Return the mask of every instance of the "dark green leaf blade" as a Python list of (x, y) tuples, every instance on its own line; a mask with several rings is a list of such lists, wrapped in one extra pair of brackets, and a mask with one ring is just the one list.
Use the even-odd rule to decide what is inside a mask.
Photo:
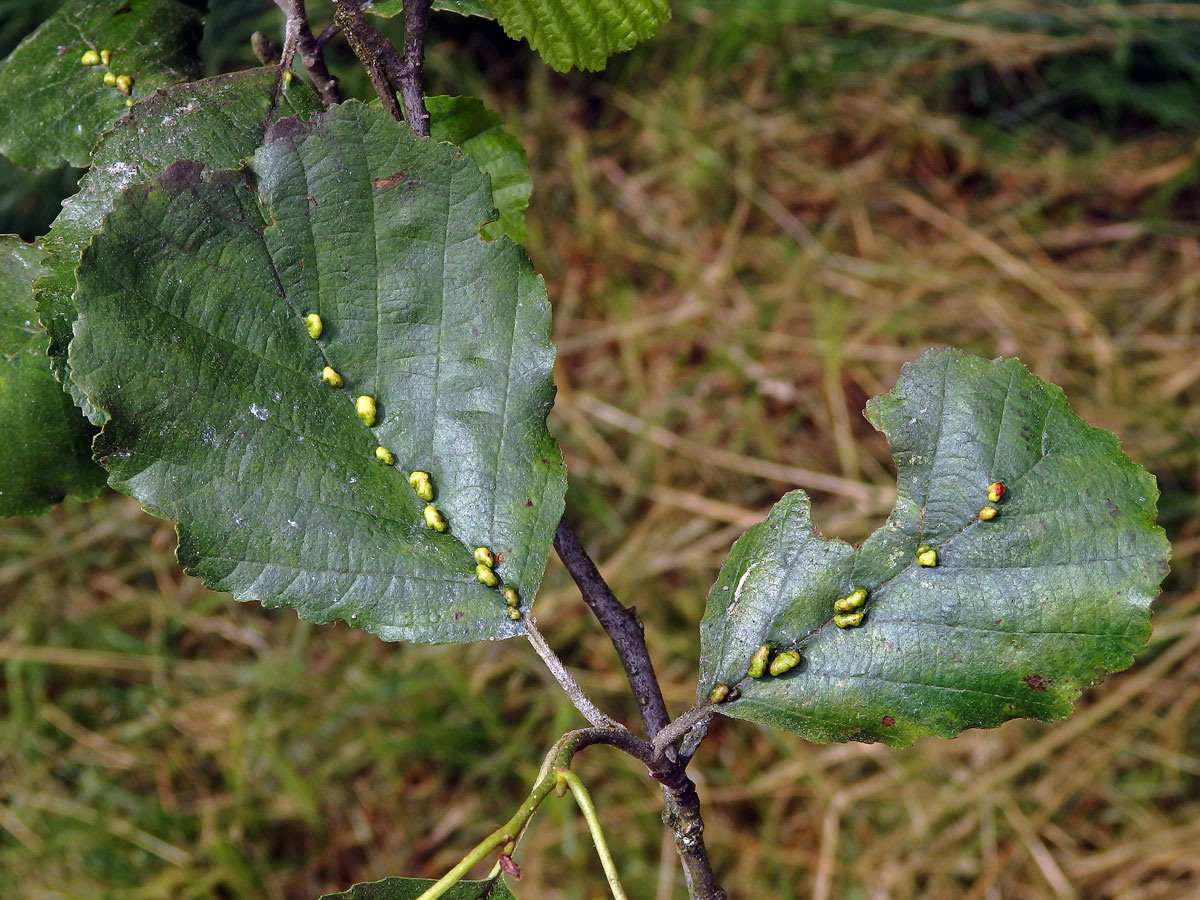
[(317, 95), (307, 86), (294, 79), (276, 98), (280, 70), (269, 66), (168, 87), (139, 102), (103, 138), (93, 154), (92, 166), (80, 183), (80, 190), (65, 202), (42, 246), (50, 253), (45, 273), (34, 285), (38, 313), (49, 334), (51, 366), (81, 406), (92, 414), (80, 392), (69, 380), (67, 353), (75, 311), (72, 297), (75, 287), (75, 271), (83, 250), (123, 189), (156, 175), (177, 159), (197, 160), (210, 169), (236, 167), (255, 153), (271, 123), (285, 116), (307, 116), (322, 109)]
[[(356, 884), (347, 891), (322, 896), (319, 900), (415, 900), (436, 882), (430, 879), (392, 877), (380, 881)], [(501, 878), (491, 880), (458, 882), (441, 895), (446, 900), (516, 900)]]
[[(435, 10), (451, 11), (463, 15), (471, 15), (490, 19), (494, 17), (484, 0), (434, 0), (430, 7)], [(382, 0), (365, 7), (367, 11), (384, 18), (391, 18), (403, 14), (403, 0)]]
[[(197, 50), (202, 32), (199, 14), (176, 0), (69, 0), (0, 64), (0, 152), (25, 168), (52, 168), (64, 162), (87, 167), (91, 149), (103, 132), (126, 111), (127, 96), (101, 80), (106, 72), (133, 78), (132, 97), (145, 97), (158, 88), (195, 78), (199, 71)], [(84, 52), (107, 50), (112, 53), (111, 66), (80, 64)]]
[(610, 55), (630, 49), (653, 35), (671, 16), (669, 0), (513, 0), (488, 0), (489, 7), (507, 34), (516, 40), (525, 39), (549, 66), (562, 73), (572, 68), (595, 71), (603, 69)]
[[(474, 163), (447, 145), (415, 137), (380, 111), (352, 102), (307, 124), (288, 118), (275, 126), (255, 159), (257, 192), (246, 174), (219, 172), (206, 182), (195, 164), (176, 164), (157, 180), (127, 189), (83, 258), (76, 300), (80, 313), (70, 354), (73, 377), (96, 408), (111, 417), (98, 440), (113, 486), (131, 493), (153, 512), (180, 521), (180, 561), (212, 587), (272, 606), (289, 605), (314, 622), (342, 619), (388, 639), (451, 642), (514, 636), (524, 627), (508, 618), (499, 592), (476, 581), (472, 548), (486, 545), (504, 557), (495, 570), (529, 605), (539, 585), (566, 491), (561, 455), (544, 425), (553, 395), (549, 313), (544, 287), (521, 250), (508, 242), (485, 242), (477, 232), (492, 210), (489, 185)], [(430, 471), (449, 532), (430, 531), (404, 474), (415, 469)], [(379, 420), (369, 429), (355, 415), (353, 397), (374, 396)], [(300, 317), (312, 311), (322, 315), (326, 330), (318, 342), (309, 338)], [(340, 390), (321, 382), (322, 366), (334, 366), (346, 383)], [(395, 468), (375, 461), (377, 444), (395, 453)]]
[[(1127, 668), (1150, 635), (1150, 604), (1166, 571), (1169, 547), (1154, 518), (1158, 492), (1153, 478), (1127, 458), (1114, 437), (1075, 418), (1060, 389), (1040, 381), (1015, 359), (988, 361), (952, 350), (930, 352), (904, 367), (895, 390), (870, 402), (866, 415), (890, 440), (899, 471), (897, 508), (859, 550), (813, 533), (804, 494), (790, 493), (736, 544), (710, 593), (701, 631), (701, 697), (719, 683), (739, 688), (741, 697), (717, 707), (723, 714), (782, 727), (815, 741), (861, 740), (904, 745), (923, 734), (951, 736), (968, 727), (993, 727), (1016, 716), (1047, 720), (1067, 715), (1082, 690), (1108, 673)], [(780, 677), (746, 678), (750, 656), (763, 645), (800, 651), (802, 663)], [(864, 624), (839, 630), (831, 623), (833, 601), (861, 587), (869, 591)], [(1009, 487), (995, 519), (983, 522), (977, 517), (995, 480)], [(924, 544), (938, 550), (937, 567), (917, 566), (916, 549)]]
[(43, 252), (11, 235), (0, 236), (0, 426), (5, 438), (0, 443), (0, 516), (33, 515), (45, 512), (70, 492), (85, 498), (94, 497), (104, 485), (105, 472), (91, 460), (92, 429), (52, 375), (44, 352), (46, 336), (36, 321), (31, 284), (43, 261)]
[(478, 98), (463, 96), (430, 96), (425, 99), (431, 118), (431, 134), (434, 139), (455, 144), (468, 153), (491, 179), (493, 200), (499, 212), (498, 220), (485, 225), (482, 234), (489, 239), (505, 236), (521, 244), (527, 236), (524, 214), (532, 194), (533, 185), (524, 148), (505, 128), (499, 116), (487, 109)]

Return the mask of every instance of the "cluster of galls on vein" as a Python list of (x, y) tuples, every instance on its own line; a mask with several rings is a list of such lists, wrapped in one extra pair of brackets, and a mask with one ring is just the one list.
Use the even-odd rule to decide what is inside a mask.
[[(431, 474), (423, 471), (412, 471), (408, 478), (408, 482), (418, 497), (426, 503), (422, 513), (427, 528), (441, 533), (447, 531), (448, 525), (444, 516), (434, 503), (434, 489)], [(494, 569), (498, 559), (490, 548), (478, 547), (472, 552), (476, 564), (475, 573), (478, 581), (488, 587), (500, 589), (500, 579)], [(377, 407), (374, 398), (368, 395), (360, 395), (354, 400), (356, 413), (362, 422), (369, 428), (374, 426), (377, 416)], [(499, 590), (505, 601), (506, 615), (514, 621), (521, 618), (519, 594), (513, 586), (505, 585)], [(304, 316), (304, 325), (310, 337), (316, 341), (324, 331), (323, 321), (318, 313), (310, 313)], [(321, 377), (326, 384), (340, 389), (344, 383), (342, 376), (330, 366), (326, 365), (322, 370)], [(381, 445), (374, 450), (375, 458), (382, 464), (389, 467), (395, 465), (395, 457), (391, 450)]]
[(127, 97), (126, 106), (131, 107), (135, 104), (131, 96), (134, 80), (131, 75), (116, 75), (110, 67), (113, 54), (108, 50), (99, 50), (89, 49), (81, 55), (80, 64), (86, 67), (103, 66), (106, 70), (102, 78), (103, 83), (108, 87), (112, 87)]
[[(781, 650), (772, 657), (772, 648), (768, 645), (761, 645), (753, 655), (746, 674), (749, 678), (758, 679), (766, 675), (779, 676), (795, 667), (802, 660), (799, 651), (792, 649)], [(834, 601), (832, 623), (843, 629), (857, 627), (863, 623), (868, 592), (865, 588), (858, 588), (851, 593)], [(999, 514), (996, 504), (1001, 502), (1008, 492), (1005, 483), (997, 481), (987, 485), (987, 496), (989, 503), (979, 510), (978, 519), (985, 522), (995, 519)], [(710, 701), (715, 704), (735, 700), (740, 696), (740, 689), (719, 683), (710, 692)], [(932, 568), (938, 565), (937, 549), (929, 545), (920, 545), (915, 552), (916, 563), (922, 567)]]

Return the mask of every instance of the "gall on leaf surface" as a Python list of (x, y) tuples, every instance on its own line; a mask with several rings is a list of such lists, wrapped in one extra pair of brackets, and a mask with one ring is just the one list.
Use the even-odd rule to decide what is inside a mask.
[[(81, 167), (89, 166), (91, 150), (104, 131), (127, 112), (127, 95), (103, 80), (106, 71), (132, 78), (132, 96), (139, 100), (161, 87), (194, 79), (199, 73), (198, 47), (202, 35), (200, 14), (177, 0), (68, 0), (0, 64), (0, 151), (21, 167), (35, 169), (53, 168), (66, 163)], [(110, 51), (110, 65), (82, 65), (83, 54)]]
[[(898, 501), (887, 522), (857, 549), (814, 533), (804, 492), (792, 492), (736, 543), (710, 593), (701, 629), (701, 699), (719, 683), (740, 688), (740, 698), (717, 707), (725, 715), (776, 726), (817, 742), (855, 740), (906, 745), (920, 735), (952, 736), (967, 728), (987, 728), (1020, 716), (1049, 720), (1067, 715), (1083, 689), (1129, 666), (1150, 635), (1150, 605), (1166, 572), (1169, 546), (1156, 521), (1157, 488), (1153, 477), (1129, 460), (1112, 434), (1085, 424), (1072, 413), (1061, 390), (1034, 377), (1017, 359), (986, 360), (953, 350), (932, 350), (903, 368), (895, 390), (869, 402), (866, 417), (888, 437), (898, 469)], [(780, 678), (746, 678), (751, 659), (761, 645), (800, 651), (801, 662)], [(832, 603), (859, 588), (868, 590), (864, 620), (859, 627), (835, 628)], [(1008, 489), (992, 521), (978, 518), (990, 484), (1000, 480)], [(936, 567), (920, 566), (915, 552), (926, 545), (937, 550)]]
[(33, 515), (45, 512), (69, 493), (86, 498), (94, 497), (104, 485), (105, 473), (91, 459), (91, 442), (94, 432), (51, 373), (45, 353), (45, 335), (37, 320), (31, 286), (45, 259), (45, 253), (11, 235), (0, 236), (0, 433), (0, 516)]
[[(537, 591), (563, 504), (565, 477), (560, 451), (544, 426), (553, 395), (549, 308), (543, 283), (519, 246), (480, 238), (480, 224), (494, 219), (490, 185), (471, 158), (429, 138), (417, 138), (381, 111), (350, 102), (305, 122), (287, 118), (272, 126), (249, 171), (202, 172), (200, 164), (184, 162), (122, 194), (80, 264), (70, 371), (90, 403), (108, 419), (96, 444), (114, 486), (135, 496), (148, 510), (179, 522), (181, 563), (211, 587), (272, 607), (288, 605), (313, 622), (343, 620), (390, 640), (444, 642), (504, 638), (524, 632), (523, 621), (510, 619), (502, 592), (477, 581), (473, 549), (484, 545), (497, 554), (496, 574), (528, 604)], [(406, 477), (413, 470), (431, 473), (435, 505), (449, 526), (444, 533), (426, 527), (422, 501)], [(366, 394), (377, 402), (377, 422), (370, 428), (356, 415), (354, 397)], [(303, 318), (315, 312), (324, 322), (320, 339), (310, 337)], [(321, 380), (326, 365), (343, 376), (340, 388)], [(394, 467), (376, 458), (379, 445), (394, 453)]]

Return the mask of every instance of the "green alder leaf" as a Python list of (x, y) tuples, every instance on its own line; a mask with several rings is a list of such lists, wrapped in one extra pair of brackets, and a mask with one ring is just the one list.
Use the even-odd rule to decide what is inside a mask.
[[(701, 629), (701, 698), (723, 683), (741, 695), (716, 707), (726, 715), (774, 725), (815, 741), (861, 740), (906, 745), (920, 735), (952, 736), (969, 727), (993, 727), (1018, 716), (1047, 720), (1068, 715), (1083, 688), (1129, 666), (1150, 635), (1150, 604), (1167, 569), (1168, 544), (1156, 521), (1155, 479), (1127, 458), (1113, 435), (1085, 424), (1071, 412), (1060, 388), (1039, 381), (1016, 359), (985, 360), (953, 350), (931, 351), (903, 368), (895, 390), (868, 403), (867, 418), (889, 438), (898, 469), (898, 501), (886, 524), (857, 549), (813, 532), (806, 495), (793, 491), (736, 543), (711, 591)], [(761, 645), (799, 651), (801, 663), (779, 677), (746, 678), (750, 658)], [(862, 626), (842, 629), (831, 623), (833, 601), (860, 588), (869, 591)], [(991, 522), (977, 517), (995, 480), (1009, 488)], [(938, 564), (930, 569), (915, 563), (917, 547), (935, 547)]]
[[(0, 65), (0, 152), (25, 168), (53, 168), (65, 161), (75, 166), (88, 166), (91, 149), (106, 129), (127, 111), (127, 96), (113, 86), (103, 84), (105, 72), (133, 77), (132, 95), (135, 99), (150, 95), (155, 89), (196, 77), (199, 67), (197, 50), (201, 36), (201, 19), (195, 11), (176, 0), (70, 0), (28, 37)], [(88, 50), (112, 52), (111, 65), (82, 65), (81, 58)]]
[[(494, 17), (485, 0), (434, 0), (430, 7), (435, 10), (451, 11), (463, 15), (472, 15), (490, 19)], [(391, 18), (403, 14), (403, 0), (383, 0), (366, 7), (366, 11), (384, 18)]]
[(458, 145), (471, 156), (491, 180), (493, 201), (499, 212), (498, 220), (483, 226), (482, 235), (489, 240), (504, 236), (520, 244), (527, 236), (524, 214), (532, 194), (533, 185), (525, 151), (519, 142), (506, 130), (500, 117), (486, 108), (480, 99), (464, 96), (432, 96), (425, 99), (431, 118), (431, 134), (434, 139)]
[[(415, 900), (437, 881), (430, 879), (392, 877), (379, 881), (356, 884), (347, 891), (322, 896), (319, 900)], [(460, 881), (440, 896), (448, 900), (516, 900), (501, 878), (478, 881)]]
[(610, 55), (629, 49), (652, 36), (671, 16), (669, 0), (488, 0), (489, 7), (506, 33), (515, 40), (525, 39), (549, 66), (560, 72), (575, 68), (593, 71), (603, 69)]
[[(495, 571), (520, 594), (524, 611), (537, 591), (563, 504), (565, 477), (560, 453), (544, 424), (553, 396), (549, 308), (543, 283), (520, 248), (507, 241), (486, 242), (477, 232), (493, 214), (489, 182), (472, 161), (449, 145), (417, 137), (379, 110), (348, 102), (307, 123), (287, 118), (273, 125), (249, 172), (219, 171), (203, 177), (199, 163), (176, 163), (158, 178), (126, 189), (81, 261), (76, 299), (79, 314), (70, 351), (72, 377), (108, 420), (95, 445), (113, 486), (134, 495), (150, 512), (179, 521), (181, 563), (211, 587), (271, 606), (289, 605), (314, 622), (342, 619), (390, 640), (468, 641), (520, 635), (524, 621), (511, 621), (499, 590), (478, 583), (472, 549), (486, 545), (502, 557)], [(411, 470), (429, 471), (448, 532), (431, 531), (406, 476)], [(378, 420), (369, 428), (356, 416), (354, 397), (375, 397)], [(321, 338), (310, 339), (302, 317), (313, 312), (324, 318)], [(322, 382), (325, 365), (341, 373), (344, 388)], [(393, 451), (395, 467), (376, 461), (377, 445)]]
[(105, 473), (91, 458), (92, 429), (51, 373), (45, 353), (45, 336), (36, 319), (31, 286), (46, 254), (11, 235), (0, 236), (0, 432), (0, 516), (42, 514), (69, 493), (93, 498), (104, 485)]
[(141, 101), (104, 136), (92, 155), (92, 166), (80, 182), (79, 191), (64, 202), (62, 211), (41, 244), (50, 254), (44, 275), (33, 285), (39, 315), (50, 336), (49, 354), (54, 372), (89, 416), (96, 416), (76, 386), (69, 381), (67, 352), (75, 316), (74, 304), (75, 274), (81, 255), (122, 190), (132, 184), (145, 181), (179, 159), (194, 159), (210, 169), (236, 167), (256, 152), (270, 124), (284, 116), (307, 116), (322, 109), (314, 90), (293, 78), (276, 98), (280, 72), (275, 66), (248, 70), (166, 88)]

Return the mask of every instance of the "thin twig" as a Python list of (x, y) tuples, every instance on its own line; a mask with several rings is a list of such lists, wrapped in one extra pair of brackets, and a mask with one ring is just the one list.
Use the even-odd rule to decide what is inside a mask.
[[(351, 47), (366, 69), (385, 109), (397, 120), (405, 119), (414, 133), (419, 136), (429, 136), (429, 115), (424, 103), (423, 82), (424, 43), (431, 0), (409, 0), (405, 4), (405, 41), (403, 57), (392, 45), (365, 17), (359, 0), (336, 0), (335, 22), (346, 34)], [(403, 113), (395, 97), (398, 91), (403, 102)]]
[[(286, 37), (282, 61), (283, 71), (289, 70), (294, 54), (298, 51), (307, 72), (326, 107), (339, 103), (342, 99), (336, 78), (328, 70), (323, 53), (324, 43), (315, 38), (311, 29), (304, 0), (275, 0), (276, 5), (286, 14)], [(322, 35), (330, 31), (331, 25)]]
[(671, 743), (704, 720), (705, 716), (690, 721), (675, 734), (659, 741), (663, 730), (673, 727), (646, 647), (642, 625), (635, 612), (621, 604), (609, 587), (569, 526), (561, 522), (555, 534), (555, 548), (588, 605), (611, 640), (625, 669), (648, 732), (655, 745), (648, 766), (651, 776), (660, 782), (666, 806), (662, 820), (672, 830), (691, 900), (725, 900), (726, 896), (711, 867), (703, 837), (704, 826), (695, 785), (686, 774), (685, 767), (703, 737), (704, 727), (697, 727), (685, 743), (686, 755), (677, 757)]
[(700, 802), (694, 785), (681, 765), (672, 762), (660, 778), (666, 803), (666, 809), (663, 814), (664, 824), (672, 831), (691, 900), (726, 900), (727, 896), (721, 887), (711, 866), (703, 836), (704, 826), (700, 811)]
[(382, 34), (367, 21), (358, 0), (335, 0), (335, 21), (346, 35), (349, 45), (366, 70), (384, 109), (397, 121), (403, 121), (403, 113), (396, 98), (396, 86), (392, 79), (392, 74), (398, 74), (404, 63), (395, 49)]
[(404, 0), (405, 27), (404, 58), (405, 68), (399, 79), (399, 90), (409, 125), (417, 136), (430, 136), (429, 114), (424, 103), (423, 77), (424, 43), (431, 0)]
[(482, 840), (446, 874), (423, 892), (417, 900), (435, 900), (443, 895), (469, 872), (472, 867), (489, 855), (491, 851), (503, 846), (522, 830), (541, 804), (554, 789), (558, 779), (557, 773), (551, 773), (539, 780), (526, 799), (510, 819)]
[(688, 710), (662, 729), (653, 738), (652, 745), (656, 753), (662, 753), (679, 738), (689, 733), (697, 724), (706, 723), (712, 717), (714, 708), (712, 703), (707, 701)]
[(635, 611), (626, 607), (616, 598), (573, 531), (564, 521), (559, 523), (554, 540), (554, 546), (566, 569), (578, 586), (584, 601), (592, 611), (612, 642), (627, 676), (649, 737), (653, 739), (669, 721), (669, 714), (647, 650), (642, 624)]
[(341, 32), (341, 26), (334, 22), (328, 25), (317, 37), (315, 43), (315, 51), (322, 51), (332, 38)]
[(550, 672), (566, 693), (579, 712), (593, 725), (599, 728), (612, 729), (618, 727), (617, 723), (597, 708), (570, 674), (563, 663), (550, 647), (531, 620), (527, 619), (525, 625), (529, 641)]
[(614, 900), (628, 900), (622, 886), (610, 851), (602, 830), (598, 815), (589, 793), (577, 775), (568, 769), (559, 769), (557, 773), (560, 780), (566, 783), (573, 795), (583, 815), (599, 857)]
[[(635, 745), (642, 745), (632, 755), (648, 758), (649, 746), (631, 735), (624, 729), (594, 729), (571, 731), (560, 737), (551, 748), (530, 793), (512, 817), (478, 844), (444, 876), (422, 893), (417, 900), (434, 900), (442, 896), (492, 851), (511, 843), (516, 844), (542, 802), (563, 780), (575, 792), (575, 786), (568, 768), (575, 753), (593, 744), (607, 744), (631, 751)], [(585, 799), (580, 802), (579, 793), (575, 794), (595, 839), (599, 826), (585, 789), (579, 784)], [(608, 874), (611, 857), (604, 863), (607, 848), (601, 833), (597, 846)], [(497, 869), (492, 870), (491, 878), (499, 874)]]
[(685, 735), (678, 752), (678, 764), (686, 769), (700, 745), (707, 736), (709, 723), (712, 716), (705, 718), (699, 722)]

